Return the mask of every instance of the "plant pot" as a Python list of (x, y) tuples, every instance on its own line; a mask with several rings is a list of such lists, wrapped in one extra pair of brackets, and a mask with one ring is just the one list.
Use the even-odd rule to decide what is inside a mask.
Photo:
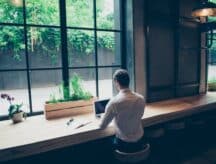
[(24, 117), (24, 113), (22, 110), (21, 112), (13, 114), (12, 119), (13, 123), (15, 123), (22, 122)]
[(216, 82), (212, 83), (208, 83), (208, 91), (216, 91)]
[(45, 116), (47, 120), (51, 119), (65, 117), (73, 116), (78, 115), (90, 113), (93, 113), (93, 104), (95, 100), (95, 98), (93, 98), (89, 100), (81, 100), (73, 101), (63, 102), (48, 104), (46, 102), (45, 107)]

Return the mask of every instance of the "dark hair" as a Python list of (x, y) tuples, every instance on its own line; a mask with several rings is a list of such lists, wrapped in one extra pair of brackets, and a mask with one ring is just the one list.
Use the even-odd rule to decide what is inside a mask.
[(113, 79), (117, 81), (122, 87), (129, 87), (130, 80), (129, 75), (127, 71), (123, 69), (119, 69), (117, 70), (116, 70), (113, 76)]

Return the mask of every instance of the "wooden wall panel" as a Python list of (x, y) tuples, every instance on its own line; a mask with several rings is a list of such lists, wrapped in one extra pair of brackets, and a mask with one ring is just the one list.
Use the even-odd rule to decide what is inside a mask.
[(195, 84), (199, 83), (199, 76), (198, 72), (199, 65), (198, 67), (199, 59), (199, 52), (191, 50), (182, 50), (182, 51), (179, 56), (178, 63), (179, 61), (178, 78), (177, 84), (180, 85), (189, 84), (195, 83)]
[(147, 62), (148, 74), (147, 78), (148, 88), (148, 97), (147, 101), (151, 102), (153, 101), (157, 101), (174, 97), (174, 89), (173, 87), (175, 83), (175, 41), (175, 21), (173, 16), (173, 12), (175, 7), (173, 1), (167, 0), (163, 1), (157, 0), (149, 0), (147, 2), (148, 8), (146, 12), (148, 16), (147, 21), (148, 22), (147, 29), (147, 34), (148, 45), (147, 49), (148, 55), (147, 53), (148, 58)]
[(179, 2), (179, 17), (180, 21), (178, 27), (178, 37), (179, 35), (178, 44), (178, 66), (177, 79), (176, 96), (180, 97), (181, 96), (188, 96), (192, 95), (199, 94), (199, 87), (197, 87), (200, 83), (200, 68), (201, 46), (201, 34), (199, 28), (199, 23), (191, 17), (191, 12), (194, 6), (196, 6), (199, 2), (195, 0), (182, 0), (180, 1)]
[(150, 25), (149, 36), (149, 75), (150, 73), (149, 80), (149, 86), (152, 87), (168, 85), (172, 85), (174, 82), (174, 33), (172, 28), (168, 25), (166, 25), (158, 23), (159, 24)]
[(191, 12), (193, 8), (199, 2), (195, 0), (181, 0), (175, 1), (167, 0), (163, 1), (155, 0), (146, 1), (148, 7), (146, 11), (147, 13), (147, 26), (144, 27), (147, 33), (147, 95), (147, 99), (149, 102), (172, 98), (199, 94), (201, 55), (201, 34), (199, 30), (199, 24), (191, 16)]

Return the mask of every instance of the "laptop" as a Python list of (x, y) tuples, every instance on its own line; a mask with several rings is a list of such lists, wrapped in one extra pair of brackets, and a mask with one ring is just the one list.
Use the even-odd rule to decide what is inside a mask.
[(106, 113), (105, 112), (105, 110), (106, 106), (110, 99), (104, 99), (100, 100), (96, 100), (94, 103), (94, 109), (96, 118), (101, 118), (102, 114)]

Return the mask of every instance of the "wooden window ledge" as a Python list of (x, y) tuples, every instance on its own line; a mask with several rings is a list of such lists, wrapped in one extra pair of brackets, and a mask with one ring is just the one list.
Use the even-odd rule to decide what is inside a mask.
[[(114, 135), (114, 129), (112, 124), (107, 128), (103, 130), (99, 129), (99, 120), (96, 120), (93, 114), (88, 114), (74, 117), (74, 121), (69, 126), (66, 124), (70, 118), (66, 118), (51, 120), (47, 121), (43, 115), (31, 117), (21, 123), (16, 124), (12, 124), (11, 120), (3, 121), (0, 122), (0, 162), (14, 159), (52, 150), (59, 148), (63, 148), (69, 146), (95, 140)], [(145, 113), (143, 119), (143, 123), (144, 127), (146, 127), (185, 117), (205, 111), (214, 110), (216, 107), (216, 93), (207, 93), (209, 94), (174, 99), (153, 103), (147, 104), (145, 109)], [(91, 121), (92, 122), (81, 128), (75, 129), (72, 124), (86, 122)]]

